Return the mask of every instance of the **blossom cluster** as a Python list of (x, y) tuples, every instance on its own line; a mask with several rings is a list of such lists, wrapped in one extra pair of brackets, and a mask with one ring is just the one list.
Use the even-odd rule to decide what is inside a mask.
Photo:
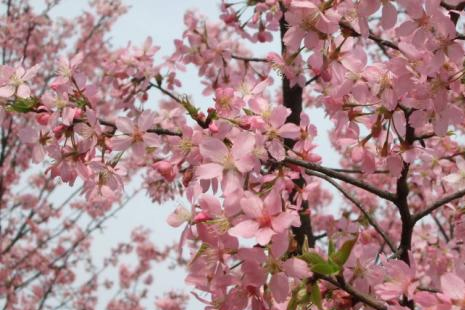
[[(96, 55), (91, 46), (54, 60), (13, 62), (0, 67), (0, 111), (2, 128), (9, 136), (3, 144), (16, 148), (15, 137), (23, 143), (22, 154), (1, 152), (2, 167), (0, 201), (11, 211), (18, 206), (33, 213), (24, 225), (33, 232), (41, 218), (60, 217), (48, 202), (41, 202), (48, 183), (59, 180), (71, 186), (81, 184), (83, 201), (73, 206), (97, 220), (109, 214), (125, 197), (125, 185), (142, 175), (142, 186), (154, 201), (164, 202), (182, 194), (187, 200), (173, 211), (166, 221), (173, 227), (183, 227), (177, 248), (191, 250), (187, 265), (181, 252), (177, 261), (188, 268), (186, 282), (194, 288), (193, 295), (209, 309), (235, 310), (248, 309), (357, 309), (362, 306), (377, 309), (462, 309), (465, 304), (464, 198), (465, 164), (462, 136), (464, 128), (464, 51), (461, 21), (465, 2), (429, 0), (326, 0), (271, 0), (221, 3), (221, 22), (211, 22), (192, 10), (186, 13), (183, 37), (174, 41), (175, 51), (164, 60), (157, 55), (159, 49), (149, 37), (143, 46), (104, 51), (105, 57)], [(120, 287), (126, 290), (150, 270), (150, 262), (166, 259), (169, 251), (159, 252), (147, 239), (148, 232), (135, 232), (133, 239), (140, 262), (134, 270), (122, 264), (119, 269)], [(0, 296), (8, 296), (6, 310), (28, 302), (19, 289), (29, 284), (9, 271), (15, 264), (15, 228), (4, 233), (13, 242), (0, 243), (8, 258), (0, 261), (0, 273), (8, 280), (0, 289)], [(26, 170), (31, 161), (46, 164), (43, 191), (29, 196), (14, 193), (14, 187), (3, 190), (4, 179), (18, 180), (17, 160)], [(329, 131), (329, 142), (340, 155), (340, 168), (328, 168), (314, 138), (323, 134), (311, 117), (312, 108), (323, 109), (335, 126)], [(188, 65), (197, 67), (208, 109), (200, 109), (185, 93), (179, 73)], [(257, 58), (242, 43), (244, 39), (256, 44), (279, 39), (283, 49)], [(159, 309), (182, 309), (186, 301), (184, 294), (172, 292), (154, 302)], [(143, 292), (110, 301), (108, 309), (139, 309)], [(153, 90), (165, 96), (155, 111), (148, 104)], [(100, 14), (125, 11), (97, 1)], [(23, 243), (30, 247), (41, 242), (40, 231)], [(48, 81), (40, 71), (51, 66), (56, 69)], [(73, 277), (66, 273), (52, 281), (73, 282)], [(39, 301), (51, 294), (34, 289)], [(14, 217), (9, 227), (18, 226), (22, 219)], [(331, 200), (336, 193), (344, 200)], [(53, 249), (60, 255), (64, 247)], [(18, 239), (25, 234), (20, 227)], [(150, 286), (150, 276), (143, 282)]]

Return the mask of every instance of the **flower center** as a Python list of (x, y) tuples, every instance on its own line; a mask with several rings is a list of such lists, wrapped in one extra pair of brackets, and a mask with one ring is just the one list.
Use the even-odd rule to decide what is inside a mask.
[(261, 218), (260, 216), (259, 222), (260, 228), (265, 227), (270, 227), (271, 225), (271, 217), (267, 214), (263, 214)]

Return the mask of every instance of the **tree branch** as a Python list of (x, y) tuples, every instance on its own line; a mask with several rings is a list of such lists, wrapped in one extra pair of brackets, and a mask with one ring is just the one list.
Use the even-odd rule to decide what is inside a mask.
[[(372, 40), (378, 44), (386, 47), (400, 51), (400, 48), (394, 43), (390, 41), (386, 40), (383, 39), (371, 33), (370, 33), (368, 37), (368, 38)], [(361, 37), (361, 34), (356, 31), (348, 24), (344, 22), (339, 22), (340, 27), (349, 32), (350, 36), (355, 37)]]
[(386, 200), (394, 202), (397, 196), (390, 192), (382, 190), (360, 180), (352, 177), (345, 174), (323, 166), (313, 163), (289, 157), (285, 157), (285, 162), (299, 166), (304, 168), (322, 173), (326, 175), (353, 185), (376, 195)]
[(326, 275), (317, 274), (316, 277), (324, 280), (343, 290), (358, 300), (371, 307), (378, 310), (387, 310), (387, 307), (384, 302), (378, 300), (367, 294), (358, 291), (350, 285), (348, 284), (341, 278), (337, 280), (331, 277), (325, 276)]
[(414, 223), (418, 222), (420, 220), (424, 217), (430, 214), (437, 209), (446, 204), (462, 197), (465, 196), (465, 189), (464, 189), (444, 197), (438, 200), (424, 210), (414, 215), (412, 219)]
[(368, 221), (372, 227), (376, 230), (390, 248), (392, 252), (396, 252), (396, 249), (393, 243), (386, 234), (377, 223), (363, 207), (359, 201), (340, 186), (339, 184), (329, 177), (321, 173), (313, 171), (306, 169), (305, 171), (307, 174), (315, 176), (323, 179), (332, 185), (338, 190), (349, 200), (358, 208)]
[[(182, 133), (176, 131), (172, 131), (167, 129), (161, 128), (153, 128), (146, 131), (149, 132), (161, 135), (178, 136), (182, 136)], [(115, 124), (111, 122), (103, 120), (104, 119), (100, 119), (98, 120), (100, 124), (106, 126), (111, 127), (115, 129), (117, 128)]]
[(248, 57), (236, 55), (232, 54), (231, 57), (232, 58), (237, 60), (241, 60), (247, 62), (269, 62), (266, 58)]

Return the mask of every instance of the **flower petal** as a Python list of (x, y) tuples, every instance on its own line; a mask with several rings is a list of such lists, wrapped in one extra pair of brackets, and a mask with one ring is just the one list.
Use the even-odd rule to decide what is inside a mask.
[(233, 227), (229, 229), (228, 233), (232, 236), (247, 238), (251, 238), (255, 236), (259, 227), (259, 226), (258, 222), (251, 220), (246, 220), (240, 222)]

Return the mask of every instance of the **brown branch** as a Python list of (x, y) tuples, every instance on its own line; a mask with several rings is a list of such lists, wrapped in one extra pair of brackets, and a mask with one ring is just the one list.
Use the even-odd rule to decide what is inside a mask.
[(363, 208), (361, 203), (357, 199), (351, 195), (345, 190), (336, 182), (331, 178), (321, 173), (320, 173), (306, 169), (305, 171), (307, 174), (315, 176), (323, 179), (332, 185), (346, 197), (350, 201), (356, 206), (365, 217), (370, 224), (378, 233), (383, 239), (390, 248), (392, 252), (396, 252), (396, 249), (393, 243), (386, 234), (377, 223), (374, 218), (372, 218), (368, 212)]
[[(386, 47), (400, 51), (400, 48), (394, 43), (390, 41), (386, 40), (383, 39), (371, 33), (370, 33), (368, 37), (368, 38), (381, 45)], [(341, 28), (349, 33), (350, 36), (355, 37), (361, 37), (361, 34), (359, 33), (348, 24), (344, 22), (340, 22), (339, 24)]]
[(316, 76), (313, 76), (310, 80), (306, 81), (305, 86), (307, 86), (314, 82), (315, 81), (319, 78), (319, 75), (314, 75)]
[[(404, 262), (410, 265), (409, 252), (411, 248), (413, 230), (415, 222), (412, 220), (412, 216), (409, 209), (408, 196), (410, 192), (408, 184), (408, 179), (410, 164), (404, 161), (403, 162), (403, 166), (401, 174), (397, 181), (396, 192), (396, 199), (394, 202), (400, 214), (402, 225), (401, 238), (397, 253), (397, 256), (401, 258)], [(406, 119), (405, 132), (406, 132), (404, 141), (405, 147), (410, 147), (415, 141), (415, 129), (409, 125), (409, 121), (410, 111), (406, 110), (403, 110)], [(409, 302), (406, 303), (413, 309), (413, 304)]]
[[(177, 131), (172, 131), (167, 129), (161, 128), (153, 128), (146, 131), (149, 132), (161, 135), (178, 136), (182, 136), (182, 133)], [(104, 119), (100, 119), (98, 120), (100, 124), (106, 126), (111, 127), (115, 129), (117, 128), (115, 124), (111, 122), (103, 120)]]
[(450, 240), (450, 239), (446, 232), (446, 231), (438, 218), (433, 214), (431, 214), (432, 217), (439, 230), (439, 231), (442, 235), (446, 242), (447, 244)]
[(360, 292), (353, 287), (349, 284), (348, 284), (340, 277), (337, 279), (316, 273), (316, 277), (324, 280), (343, 290), (349, 294), (354, 297), (359, 301), (375, 309), (380, 310), (387, 310), (387, 307), (384, 302), (380, 301), (369, 295), (364, 293)]
[(247, 62), (269, 62), (266, 58), (248, 57), (236, 55), (232, 54), (231, 57), (232, 58), (237, 60), (241, 60)]
[(285, 162), (302, 167), (304, 168), (322, 173), (328, 176), (348, 183), (365, 190), (382, 198), (389, 201), (395, 201), (396, 197), (393, 193), (379, 189), (367, 183), (340, 172), (334, 170), (317, 164), (289, 157), (285, 157)]
[(418, 222), (420, 220), (424, 217), (430, 214), (437, 209), (446, 204), (462, 197), (465, 196), (465, 189), (460, 190), (454, 193), (444, 197), (438, 200), (424, 210), (414, 215), (412, 219), (414, 223)]
[[(287, 123), (292, 123), (299, 126), (300, 122), (300, 116), (303, 110), (303, 88), (297, 84), (293, 86), (291, 86), (290, 80), (283, 74), (282, 85), (282, 95), (283, 105), (291, 111), (286, 120)], [(301, 223), (300, 227), (292, 227), (298, 246), (297, 252), (301, 251), (306, 239), (310, 247), (315, 247), (315, 238), (313, 231), (310, 214), (306, 212), (309, 208), (308, 201), (304, 201), (302, 205), (302, 212), (300, 212), (300, 217)], [(283, 12), (279, 22), (280, 30), (281, 54), (284, 60), (286, 59), (287, 53), (287, 48), (284, 43), (284, 37), (289, 27), (289, 26), (285, 18), (286, 7), (280, 2), (280, 10)], [(286, 148), (292, 149), (295, 143), (292, 139), (285, 139), (284, 143)], [(306, 182), (301, 176), (300, 178), (294, 181), (297, 187), (302, 188)], [(294, 191), (291, 195), (291, 199), (295, 197), (296, 192)]]
[(454, 5), (447, 4), (445, 1), (441, 1), (440, 5), (444, 8), (449, 11), (449, 15), (452, 22), (456, 25), (460, 16), (458, 13), (451, 11), (461, 11), (465, 9), (465, 1), (461, 2), (454, 6)]

